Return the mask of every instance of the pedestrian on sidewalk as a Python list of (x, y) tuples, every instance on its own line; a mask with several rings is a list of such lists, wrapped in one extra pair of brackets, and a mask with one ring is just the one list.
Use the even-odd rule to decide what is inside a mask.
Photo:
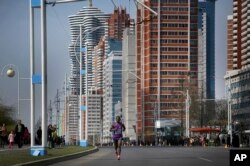
[(1, 127), (0, 125), (0, 147), (4, 148), (4, 144), (6, 143), (7, 145), (7, 131), (5, 123), (3, 123)]
[(23, 137), (25, 129), (25, 127), (21, 122), (21, 120), (19, 120), (18, 119), (17, 124), (15, 128), (15, 132), (16, 136), (15, 137), (17, 145), (18, 143), (18, 148), (21, 148), (23, 144)]
[(9, 148), (11, 148), (12, 150), (14, 143), (15, 135), (13, 131), (11, 131), (8, 137), (9, 144)]
[(112, 124), (111, 129), (110, 127), (110, 132), (114, 133), (113, 134), (113, 139), (115, 147), (115, 153), (117, 157), (118, 160), (120, 160), (121, 152), (121, 148), (123, 136), (122, 133), (126, 129), (124, 125), (121, 121), (121, 120), (120, 116), (116, 116), (116, 122)]

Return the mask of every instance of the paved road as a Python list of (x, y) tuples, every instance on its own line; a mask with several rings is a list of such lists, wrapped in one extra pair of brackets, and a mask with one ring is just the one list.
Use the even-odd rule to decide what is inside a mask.
[(100, 148), (99, 152), (82, 157), (77, 159), (65, 161), (52, 165), (55, 166), (69, 166), (67, 165), (76, 166), (83, 166), (81, 165), (90, 166), (150, 166), (229, 166), (229, 150), (221, 147), (216, 148), (214, 147), (209, 147), (205, 148), (201, 147), (144, 147), (127, 147), (122, 149), (122, 155), (120, 161), (116, 159), (115, 154), (113, 148)]

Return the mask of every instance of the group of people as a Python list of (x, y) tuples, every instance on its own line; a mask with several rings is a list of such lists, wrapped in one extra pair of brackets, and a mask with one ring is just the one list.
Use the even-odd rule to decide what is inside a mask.
[(0, 145), (3, 149), (4, 147), (4, 145), (8, 143), (9, 144), (9, 148), (13, 148), (14, 143), (18, 143), (17, 144), (20, 149), (23, 145), (23, 139), (25, 131), (25, 127), (21, 122), (21, 120), (18, 120), (14, 130), (11, 130), (8, 134), (7, 129), (5, 123), (3, 123), (3, 124), (0, 128)]
[(48, 126), (47, 133), (47, 142), (48, 140), (47, 144), (49, 148), (55, 148), (56, 145), (61, 146), (63, 144), (65, 144), (65, 140), (64, 136), (58, 136), (57, 132), (57, 128), (55, 124), (53, 127), (50, 123)]
[[(8, 135), (7, 130), (5, 124), (3, 124), (0, 128), (0, 139), (1, 147), (4, 147), (4, 142), (8, 142), (9, 144), (9, 148), (13, 148), (14, 143), (18, 143), (17, 144), (20, 149), (23, 146), (24, 140), (23, 140), (25, 132), (25, 128), (24, 124), (21, 123), (21, 120), (18, 120), (14, 130), (11, 130)], [(115, 147), (115, 153), (117, 157), (118, 160), (120, 160), (121, 152), (121, 148), (122, 144), (123, 136), (122, 132), (125, 131), (125, 127), (121, 120), (120, 116), (116, 116), (116, 122), (113, 123), (109, 131), (113, 133), (113, 139)], [(50, 148), (54, 148), (56, 143), (57, 144), (61, 144), (63, 142), (61, 137), (58, 137), (56, 129), (56, 126), (52, 126), (51, 123), (48, 127), (47, 132), (48, 147)], [(37, 135), (37, 144), (41, 144), (42, 131), (40, 126), (36, 133)]]

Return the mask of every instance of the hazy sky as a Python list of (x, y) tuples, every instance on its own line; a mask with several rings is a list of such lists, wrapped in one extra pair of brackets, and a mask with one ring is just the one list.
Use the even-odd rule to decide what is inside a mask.
[[(6, 64), (13, 64), (18, 67), (20, 75), (20, 99), (29, 99), (29, 81), (21, 78), (29, 78), (29, 0), (0, 0), (0, 73)], [(75, 3), (58, 4), (53, 7), (51, 6), (47, 6), (47, 30), (48, 52), (48, 100), (54, 100), (58, 88), (61, 92), (62, 91), (65, 73), (70, 73), (70, 61), (68, 53), (68, 46), (70, 43), (70, 33), (68, 20), (68, 16), (76, 13), (84, 6), (89, 4), (86, 2), (73, 2)], [(223, 76), (225, 75), (226, 67), (226, 25), (227, 15), (232, 14), (232, 0), (218, 0), (216, 3), (216, 75), (216, 98), (222, 98), (224, 95), (224, 87)], [(0, 97), (3, 103), (17, 107), (17, 77), (13, 78), (9, 78), (4, 75), (0, 75)], [(36, 42), (35, 44), (36, 60), (36, 73), (40, 73), (40, 10), (36, 8), (35, 13)], [(29, 101), (20, 101), (20, 117), (26, 126), (30, 127), (30, 114)], [(93, 0), (93, 5), (97, 7), (106, 13), (112, 13), (114, 7), (110, 0)], [(127, 6), (127, 11), (131, 14), (134, 19), (135, 15), (135, 5), (133, 0), (114, 0), (115, 3), (125, 5)], [(40, 103), (40, 86), (38, 85), (35, 92), (36, 96), (36, 120), (40, 115), (41, 108)], [(60, 99), (63, 100), (63, 94)], [(4, 74), (7, 70), (3, 70)]]

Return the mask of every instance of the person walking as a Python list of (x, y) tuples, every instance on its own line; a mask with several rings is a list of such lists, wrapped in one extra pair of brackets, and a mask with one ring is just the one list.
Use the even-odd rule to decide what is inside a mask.
[(121, 120), (120, 116), (116, 116), (116, 122), (112, 124), (112, 125), (110, 129), (110, 133), (111, 131), (113, 135), (113, 139), (115, 147), (115, 153), (117, 157), (118, 160), (120, 160), (121, 152), (122, 139), (123, 137), (122, 132), (126, 130), (124, 129), (126, 129), (124, 125), (121, 121)]
[(15, 132), (16, 136), (15, 135), (16, 143), (17, 143), (19, 148), (21, 148), (23, 144), (23, 137), (25, 129), (25, 127), (21, 122), (21, 120), (19, 120), (18, 119), (17, 124), (15, 128)]
[(0, 147), (4, 148), (4, 144), (7, 143), (7, 131), (5, 123), (3, 123), (1, 127), (0, 125)]
[(50, 150), (52, 147), (52, 128), (53, 128), (51, 124), (49, 124), (47, 130), (47, 139), (48, 143), (47, 143)]
[(37, 131), (37, 140), (39, 145), (43, 144), (42, 143), (42, 138), (41, 140), (42, 136), (42, 132), (41, 127), (40, 125), (39, 128)]
[(8, 137), (9, 144), (9, 148), (11, 148), (12, 150), (14, 143), (15, 135), (13, 131), (11, 131)]

